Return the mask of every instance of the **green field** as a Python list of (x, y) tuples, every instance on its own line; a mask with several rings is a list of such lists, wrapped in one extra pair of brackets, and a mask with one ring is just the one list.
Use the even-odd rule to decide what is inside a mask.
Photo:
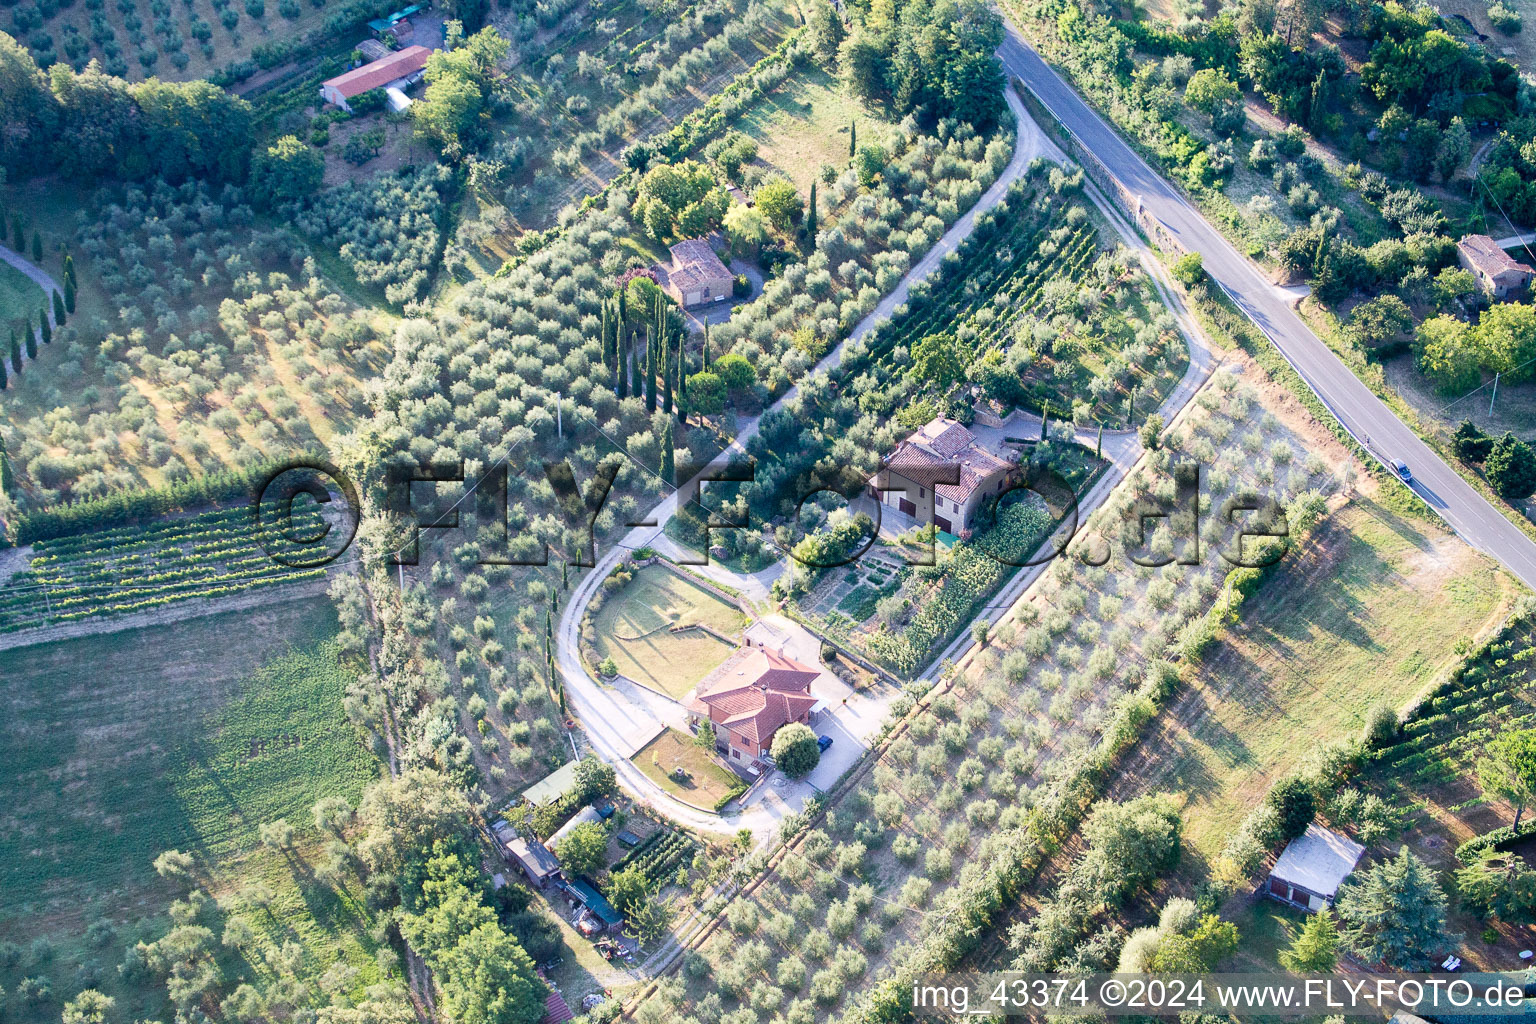
[[(674, 729), (667, 729), (634, 755), (633, 762), (646, 776), (682, 801), (706, 809), (718, 809), (725, 801), (745, 789), (745, 783), (739, 776), (721, 766), (710, 751), (697, 745), (692, 736)], [(685, 781), (674, 778), (671, 772), (680, 766), (687, 775)]]
[[(239, 970), (265, 974), (263, 952), (293, 938), (305, 949), (305, 975), (343, 957), (362, 970), (359, 985), (378, 977), (356, 882), (337, 889), (318, 881), (312, 872), (322, 858), (309, 807), (321, 796), (339, 794), (354, 802), (379, 768), (340, 708), (349, 673), (337, 662), (336, 617), (324, 597), (253, 611), (6, 652), (0, 756), (7, 772), (0, 844), (0, 919), (6, 920), (6, 938), (23, 943), (46, 934), (60, 949), (48, 972), (65, 996), (78, 965), (103, 966), (118, 997), (154, 1010), (151, 991), (122, 991), (113, 968), (133, 936), (164, 929), (164, 909), (180, 889), (159, 879), (150, 863), (163, 850), (175, 847), (195, 854), (200, 884), (217, 896), (228, 896), (259, 879), (274, 892), (269, 909), (248, 914), (260, 944)], [(259, 846), (258, 826), (285, 816), (297, 828), (296, 848), (279, 854)], [(112, 921), (119, 940), (93, 948), (79, 938), (90, 923)]]
[(812, 182), (817, 181), (824, 165), (841, 169), (849, 160), (850, 125), (857, 123), (864, 139), (873, 140), (882, 136), (889, 122), (855, 97), (827, 72), (810, 65), (743, 112), (734, 127), (758, 141), (758, 162), (792, 179), (802, 196), (808, 195)]
[(1514, 597), (1514, 586), (1505, 575), (1455, 537), (1424, 521), (1403, 519), (1363, 497), (1335, 514), (1244, 606), (1241, 619), (1198, 668), (1188, 691), (1132, 758), (1118, 796), (1161, 790), (1183, 794), (1187, 845), (1211, 857), (1271, 785), (1320, 744), (1360, 732), (1368, 709), (1380, 700), (1401, 707), (1441, 675), (1454, 660), (1457, 640), (1474, 635), (1502, 614)]
[(747, 626), (747, 618), (733, 605), (664, 568), (650, 565), (639, 570), (632, 581), (610, 597), (594, 617), (596, 659), (612, 658), (622, 675), (679, 699), (731, 653), (735, 647), (701, 630), (671, 633), (668, 626), (702, 623), (728, 636), (736, 636)]
[(20, 331), (23, 318), (27, 316), (35, 323), (45, 298), (41, 289), (24, 274), (7, 263), (0, 262), (0, 327), (15, 327)]

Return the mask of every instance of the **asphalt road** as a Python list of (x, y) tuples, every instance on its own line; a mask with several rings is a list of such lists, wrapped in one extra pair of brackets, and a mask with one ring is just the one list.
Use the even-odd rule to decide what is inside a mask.
[(1201, 253), (1205, 269), (1276, 346), (1342, 424), (1384, 464), (1401, 458), (1412, 471), (1412, 489), (1468, 543), (1493, 557), (1526, 585), (1536, 590), (1536, 544), (1416, 436), (1299, 318), (1273, 283), (1230, 244), (1203, 216), (1121, 139), (1051, 67), (1011, 27), (999, 52), (1008, 73), (1021, 79), (1034, 94), (1187, 249)]

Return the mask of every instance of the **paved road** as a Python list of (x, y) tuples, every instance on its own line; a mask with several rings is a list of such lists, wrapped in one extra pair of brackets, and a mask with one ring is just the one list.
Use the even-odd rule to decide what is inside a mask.
[[(64, 290), (48, 273), (6, 246), (0, 245), (0, 259), (23, 273), (41, 288), (44, 294), (43, 308), (52, 327), (58, 326), (52, 307), (52, 296), (55, 291), (62, 295)], [(34, 335), (41, 344), (41, 327), (34, 328)]]
[[(773, 834), (782, 813), (758, 804), (728, 818), (700, 811), (680, 802), (641, 773), (629, 760), (635, 749), (636, 722), (644, 712), (615, 691), (592, 680), (580, 658), (579, 633), (582, 616), (595, 591), (616, 564), (634, 550), (654, 543), (668, 520), (677, 512), (680, 497), (694, 494), (707, 469), (694, 480), (663, 497), (644, 519), (648, 525), (632, 527), (572, 589), (558, 625), (556, 661), (571, 709), (584, 726), (594, 753), (614, 766), (622, 782), (638, 797), (687, 825), (711, 832), (732, 832), (746, 827), (761, 839)], [(1001, 201), (1010, 185), (1024, 175), (1035, 158), (1054, 148), (1010, 88), (1005, 95), (1016, 122), (1017, 136), (1011, 161), (987, 191), (905, 275), (899, 285), (831, 351), (818, 363), (813, 372), (822, 372), (839, 365), (847, 345), (863, 338), (905, 301), (912, 283), (925, 278), (946, 254), (955, 250), (974, 228), (976, 217)], [(756, 436), (761, 416), (741, 421), (735, 441), (711, 463), (716, 468), (724, 465)], [(798, 387), (792, 388), (768, 410), (780, 408), (796, 399)]]
[(1536, 588), (1536, 544), (1430, 449), (1305, 325), (1266, 276), (1250, 263), (1167, 182), (1137, 155), (1011, 27), (1000, 53), (1009, 74), (1018, 77), (1110, 171), (1185, 248), (1201, 253), (1206, 271), (1271, 340), (1338, 419), (1377, 458), (1387, 464), (1396, 458), (1405, 461), (1413, 473), (1412, 487), (1465, 541), (1495, 558), (1526, 585)]

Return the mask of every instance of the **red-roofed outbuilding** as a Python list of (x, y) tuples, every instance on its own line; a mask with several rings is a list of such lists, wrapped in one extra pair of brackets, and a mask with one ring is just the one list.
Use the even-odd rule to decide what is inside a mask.
[(372, 89), (382, 88), (416, 74), (424, 69), (432, 50), (426, 46), (414, 45), (323, 82), (321, 86), (321, 94), (324, 101), (349, 110), (348, 100)]

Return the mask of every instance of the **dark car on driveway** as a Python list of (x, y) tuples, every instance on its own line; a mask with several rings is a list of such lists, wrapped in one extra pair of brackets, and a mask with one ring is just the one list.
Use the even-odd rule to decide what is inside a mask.
[(833, 737), (823, 735), (818, 737), (817, 743), (819, 751), (824, 753), (833, 743)]

